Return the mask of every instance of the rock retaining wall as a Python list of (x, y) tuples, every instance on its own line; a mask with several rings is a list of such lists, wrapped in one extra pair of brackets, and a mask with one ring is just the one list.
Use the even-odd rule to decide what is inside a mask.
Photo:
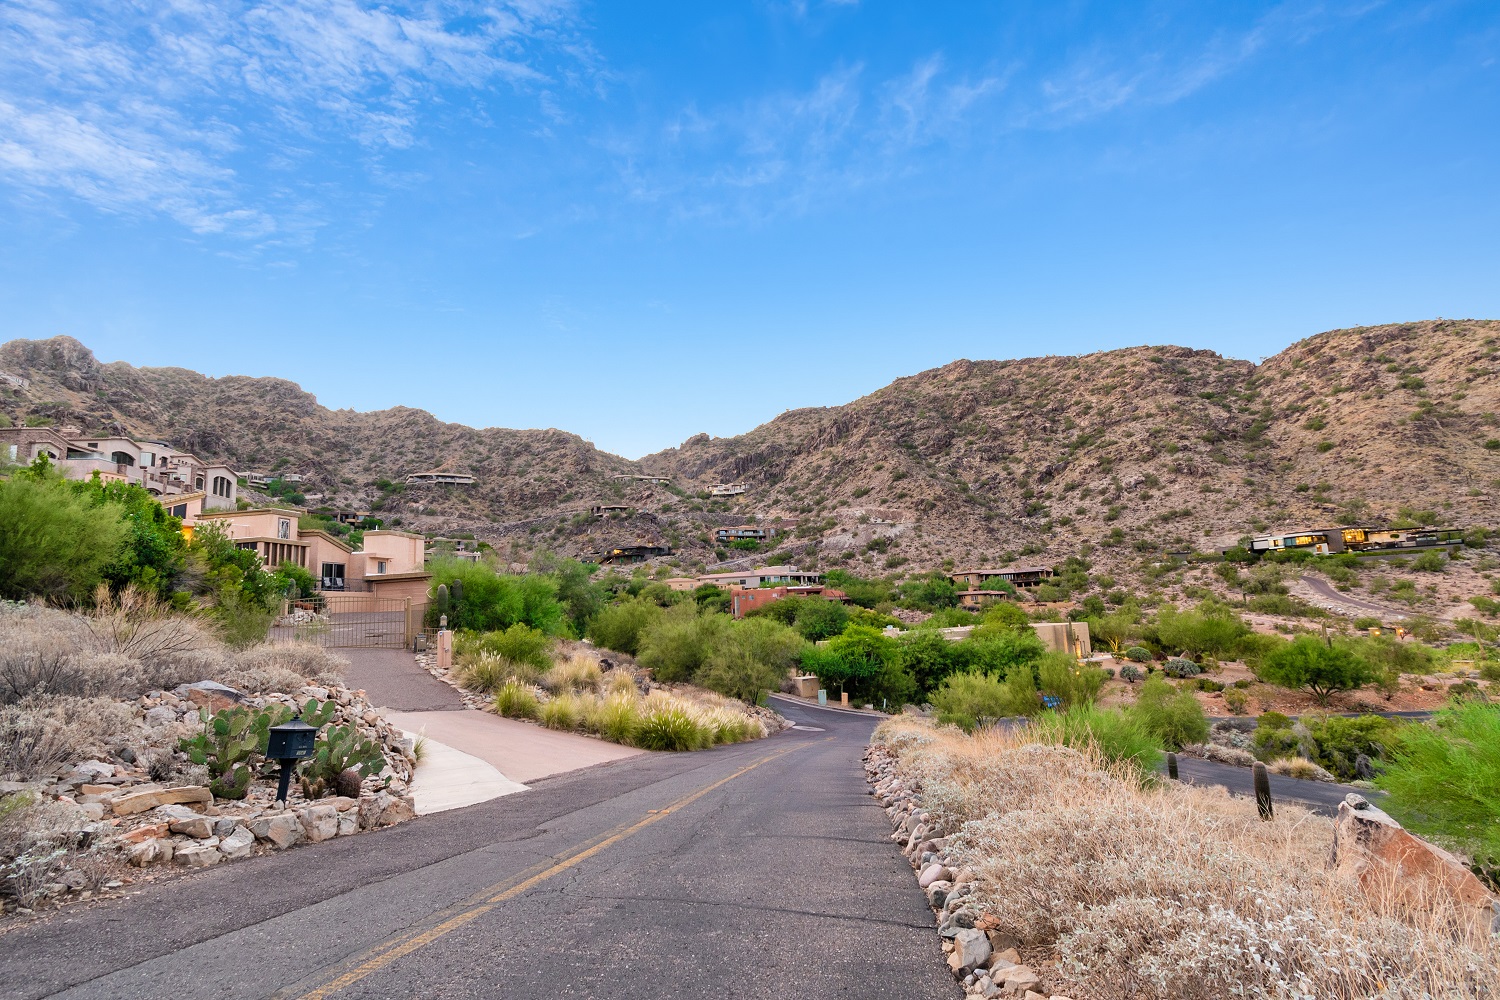
[(949, 839), (922, 807), (921, 793), (915, 782), (898, 774), (896, 757), (884, 746), (873, 746), (865, 753), (865, 766), (872, 794), (883, 806), (895, 829), (891, 837), (916, 870), (918, 883), (936, 916), (938, 933), (950, 969), (970, 996), (1017, 998), (1027, 1000), (1070, 1000), (1064, 996), (1045, 992), (1041, 975), (1021, 958), (1018, 941), (997, 929), (999, 924), (976, 904), (972, 874), (951, 862), (945, 850)]

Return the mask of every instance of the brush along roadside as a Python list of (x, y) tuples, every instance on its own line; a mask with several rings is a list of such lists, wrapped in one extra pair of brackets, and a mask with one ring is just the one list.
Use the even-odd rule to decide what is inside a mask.
[(1434, 883), (1361, 878), (1329, 866), (1335, 824), (1291, 805), (1279, 806), (1274, 823), (1260, 822), (1253, 804), (1222, 792), (1157, 781), (1126, 764), (1112, 764), (1090, 745), (1077, 750), (1054, 743), (1055, 730), (981, 731), (973, 736), (909, 716), (882, 723), (865, 758), (873, 792), (896, 827), (893, 837), (919, 871), (919, 882), (935, 911), (950, 967), (971, 996), (1049, 996), (1042, 984), (1079, 1000), (1255, 998), (1445, 998), (1471, 1000), (1500, 995), (1500, 944), (1463, 904)]

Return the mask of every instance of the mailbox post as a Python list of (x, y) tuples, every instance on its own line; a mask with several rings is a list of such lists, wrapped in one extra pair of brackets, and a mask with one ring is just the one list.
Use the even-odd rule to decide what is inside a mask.
[(279, 808), (285, 808), (291, 776), (299, 762), (314, 757), (317, 729), (296, 716), (291, 721), (269, 728), (267, 758), (280, 761), (281, 767), (276, 801)]

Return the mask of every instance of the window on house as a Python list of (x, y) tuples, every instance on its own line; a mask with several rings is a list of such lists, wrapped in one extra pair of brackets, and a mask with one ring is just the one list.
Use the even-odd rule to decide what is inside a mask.
[(185, 518), (187, 514), (187, 504), (180, 504), (171, 508), (170, 512), (172, 516), (180, 518)]
[(387, 562), (383, 560), (379, 560), (377, 563), (377, 575), (384, 575), (387, 571)]
[(195, 489), (201, 491), (204, 487), (204, 478), (200, 476), (195, 478)]
[(290, 539), (290, 519), (278, 519), (277, 536), (280, 539)]

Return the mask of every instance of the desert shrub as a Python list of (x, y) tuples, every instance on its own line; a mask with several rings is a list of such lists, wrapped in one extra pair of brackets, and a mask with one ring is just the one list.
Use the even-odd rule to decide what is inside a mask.
[(948, 676), (932, 696), (932, 703), (940, 722), (961, 726), (965, 731), (972, 731), (981, 719), (1006, 717), (1011, 714), (1011, 707), (1002, 679), (994, 675), (961, 673)]
[(535, 720), (540, 716), (540, 703), (534, 691), (528, 685), (513, 679), (504, 683), (496, 692), (494, 698), (494, 707), (500, 715), (510, 718), (528, 719)]
[(1198, 690), (1211, 693), (1224, 691), (1225, 686), (1223, 683), (1208, 678), (1200, 677), (1193, 678), (1193, 686)]
[(83, 601), (93, 592), (126, 540), (128, 529), (115, 505), (96, 505), (53, 471), (24, 469), (0, 478), (0, 598), (19, 600), (34, 596), (61, 601)]
[(1249, 696), (1244, 690), (1237, 687), (1231, 687), (1224, 692), (1225, 705), (1233, 715), (1244, 715), (1248, 711), (1249, 701)]
[(1143, 776), (1153, 773), (1162, 762), (1161, 745), (1140, 720), (1116, 710), (1100, 708), (1091, 704), (1078, 704), (1060, 712), (1045, 712), (1032, 723), (1038, 740), (1078, 749), (1093, 748), (1108, 762), (1127, 765)]
[[(449, 626), (457, 630), (483, 632), (506, 631), (516, 624), (525, 625), (548, 636), (562, 635), (568, 631), (568, 609), (558, 598), (558, 581), (550, 576), (534, 575), (513, 576), (500, 574), (485, 563), (440, 557), (427, 564), (432, 576), (432, 594), (436, 596), (438, 586), (445, 586), (450, 594), (455, 581), (461, 581), (462, 599), (450, 602), (448, 613)], [(438, 601), (429, 602), (427, 614), (429, 626), (436, 626), (439, 613)]]
[(1131, 664), (1127, 664), (1120, 669), (1119, 674), (1120, 678), (1128, 683), (1133, 684), (1140, 681), (1145, 675), (1139, 668)]
[(1059, 959), (1048, 985), (1069, 995), (1118, 1000), (1146, 997), (1205, 1000), (1231, 996), (1275, 1000), (1299, 997), (1475, 1000), (1500, 992), (1500, 947), (1485, 934), (1465, 935), (1454, 908), (1404, 907), (1331, 870), (1326, 862), (1332, 824), (1289, 803), (1279, 804), (1276, 824), (1258, 822), (1253, 805), (1215, 790), (1164, 783), (1151, 788), (1086, 753), (1019, 742), (1035, 733), (958, 737), (903, 718), (881, 724), (875, 740), (898, 752), (900, 772), (921, 783), (925, 806), (952, 835), (949, 850), (973, 877), (975, 906), (998, 921), (997, 931)]
[[(247, 691), (294, 691), (305, 684), (325, 686), (341, 684), (349, 662), (329, 649), (312, 644), (293, 643), (260, 646), (239, 652), (231, 658), (225, 657), (229, 665), (213, 674), (193, 679), (211, 678)], [(279, 684), (243, 685), (235, 681), (257, 676), (278, 674)], [(290, 681), (291, 676), (300, 679), (301, 683)]]
[(546, 671), (551, 665), (550, 653), (553, 643), (552, 637), (523, 623), (516, 623), (505, 629), (481, 633), (460, 633), (455, 640), (455, 658), (460, 660), (480, 654), (488, 654), (518, 663), (527, 664), (539, 671)]
[(120, 735), (135, 727), (134, 711), (130, 706), (110, 699), (67, 696), (35, 696), (16, 704), (0, 707), (0, 774), (14, 774), (18, 780), (32, 780), (45, 776), (58, 766), (75, 760), (106, 756), (119, 745)]
[(1178, 749), (1187, 744), (1206, 742), (1209, 735), (1209, 722), (1202, 707), (1189, 691), (1177, 689), (1161, 677), (1154, 676), (1147, 679), (1140, 689), (1136, 702), (1126, 713), (1137, 721), (1162, 745), (1170, 749)]
[(662, 608), (654, 602), (635, 599), (628, 599), (602, 608), (589, 623), (587, 630), (588, 637), (599, 646), (634, 656), (639, 653), (641, 634), (662, 617)]
[(1097, 667), (1082, 665), (1072, 656), (1062, 653), (1049, 653), (1039, 662), (1038, 669), (1041, 690), (1060, 699), (1065, 707), (1091, 703), (1096, 699), (1106, 679), (1104, 672)]
[(211, 610), (220, 638), (233, 649), (245, 649), (264, 642), (275, 619), (275, 614), (265, 606), (235, 587), (225, 586), (216, 591)]
[(1370, 778), (1370, 774), (1361, 774), (1357, 765), (1359, 756), (1366, 757), (1373, 765), (1387, 760), (1391, 749), (1399, 742), (1404, 723), (1374, 715), (1353, 716), (1305, 716), (1301, 721), (1316, 745), (1314, 760), (1343, 781)]
[(1330, 782), (1334, 781), (1334, 776), (1315, 762), (1300, 756), (1293, 756), (1273, 759), (1267, 762), (1267, 768), (1273, 773), (1302, 780)]
[(1180, 657), (1172, 657), (1164, 662), (1162, 669), (1167, 676), (1179, 679), (1194, 677), (1201, 673), (1202, 669), (1196, 662)]
[(659, 751), (691, 751), (713, 745), (715, 733), (684, 708), (665, 705), (649, 705), (635, 729), (634, 742), (643, 749)]
[(1415, 571), (1428, 572), (1443, 572), (1446, 560), (1442, 552), (1435, 550), (1430, 550), (1422, 553), (1413, 560), (1412, 567)]
[(1473, 857), (1477, 869), (1487, 873), (1492, 885), (1500, 874), (1500, 826), (1495, 820), (1500, 814), (1500, 706), (1479, 701), (1465, 701), (1439, 711), (1430, 723), (1405, 726), (1389, 753), (1389, 767), (1376, 783), (1390, 794), (1385, 808), (1416, 833), (1438, 837), (1451, 846)]
[(1132, 646), (1125, 650), (1124, 656), (1131, 661), (1138, 663), (1146, 663), (1151, 662), (1154, 658), (1150, 650), (1140, 646)]
[(759, 701), (767, 691), (775, 689), (787, 673), (786, 669), (768, 664), (756, 658), (751, 650), (737, 646), (714, 650), (706, 663), (695, 676), (696, 683), (722, 694), (740, 699), (753, 704)]
[(598, 691), (603, 681), (603, 672), (600, 663), (591, 657), (584, 655), (575, 655), (567, 660), (556, 663), (541, 677), (541, 684), (547, 691), (557, 693), (574, 693)]
[(1034, 716), (1042, 709), (1032, 670), (1016, 670), (1002, 679), (995, 675), (961, 673), (950, 675), (933, 695), (933, 705), (943, 722), (958, 725), (970, 732), (982, 718), (1009, 718)]
[(582, 707), (578, 698), (570, 692), (564, 692), (555, 695), (541, 705), (538, 720), (548, 728), (569, 731), (577, 729), (583, 716)]

